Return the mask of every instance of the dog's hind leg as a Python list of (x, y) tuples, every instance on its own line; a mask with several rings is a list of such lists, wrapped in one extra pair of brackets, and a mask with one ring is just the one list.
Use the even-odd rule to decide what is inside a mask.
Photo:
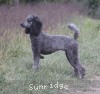
[(85, 73), (85, 69), (83, 68), (79, 62), (78, 53), (77, 46), (75, 47), (76, 46), (72, 47), (68, 47), (70, 48), (66, 51), (66, 56), (68, 59), (69, 63), (73, 66), (74, 70), (76, 76), (80, 76), (78, 77), (82, 79), (83, 78), (84, 78)]

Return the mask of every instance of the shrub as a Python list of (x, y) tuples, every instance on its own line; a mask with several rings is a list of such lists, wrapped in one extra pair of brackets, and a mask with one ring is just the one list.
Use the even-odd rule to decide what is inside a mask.
[(6, 3), (6, 0), (0, 0), (0, 4)]
[(99, 0), (87, 0), (87, 4), (88, 8), (90, 11), (89, 10), (89, 15), (90, 15), (94, 16), (96, 12), (97, 8), (98, 10), (99, 4)]

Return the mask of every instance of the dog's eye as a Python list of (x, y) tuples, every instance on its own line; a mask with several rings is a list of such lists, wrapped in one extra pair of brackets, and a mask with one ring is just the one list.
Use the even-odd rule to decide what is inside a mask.
[(30, 22), (33, 20), (29, 19), (26, 21)]

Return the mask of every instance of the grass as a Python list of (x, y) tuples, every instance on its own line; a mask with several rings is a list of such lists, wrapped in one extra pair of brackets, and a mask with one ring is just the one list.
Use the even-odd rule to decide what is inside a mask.
[[(13, 32), (13, 30), (7, 29), (0, 38), (0, 94), (79, 94), (76, 92), (80, 91), (84, 92), (89, 90), (90, 85), (92, 84), (91, 79), (94, 75), (100, 76), (100, 60), (99, 56), (100, 52), (100, 41), (99, 43), (100, 37), (100, 21), (95, 20), (85, 17), (81, 16), (75, 17), (77, 16), (72, 16), (74, 17), (68, 21), (76, 23), (79, 26), (81, 30), (79, 39), (78, 40), (80, 48), (79, 50), (80, 54), (80, 59), (81, 63), (86, 69), (86, 74), (85, 78), (82, 80), (73, 76), (73, 69), (68, 62), (63, 52), (60, 51), (47, 56), (46, 55), (44, 60), (41, 60), (41, 65), (39, 71), (34, 71), (32, 68), (32, 62), (33, 64), (31, 47), (29, 36), (25, 35), (20, 28), (18, 31), (16, 28), (16, 32)], [(68, 29), (67, 30), (66, 24), (61, 24), (59, 23), (57, 27), (54, 31), (51, 32), (50, 29), (48, 33), (53, 34), (61, 34), (72, 35)], [(44, 89), (34, 90), (33, 88), (38, 86), (40, 85), (45, 85), (49, 86), (48, 88)], [(57, 81), (60, 84), (59, 88), (56, 87), (50, 88), (50, 85), (57, 85)], [(66, 90), (64, 87), (66, 84), (68, 87)], [(32, 84), (30, 89), (29, 85)], [(62, 86), (63, 84), (63, 89), (61, 88)], [(76, 19), (73, 18), (77, 17), (76, 18)]]

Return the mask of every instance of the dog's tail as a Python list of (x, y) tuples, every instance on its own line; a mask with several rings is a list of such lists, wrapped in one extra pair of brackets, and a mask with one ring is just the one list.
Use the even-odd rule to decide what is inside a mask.
[(72, 30), (73, 32), (74, 30), (74, 38), (76, 41), (79, 36), (80, 29), (79, 31), (79, 29), (75, 24), (71, 23), (69, 25), (68, 23), (68, 28)]

